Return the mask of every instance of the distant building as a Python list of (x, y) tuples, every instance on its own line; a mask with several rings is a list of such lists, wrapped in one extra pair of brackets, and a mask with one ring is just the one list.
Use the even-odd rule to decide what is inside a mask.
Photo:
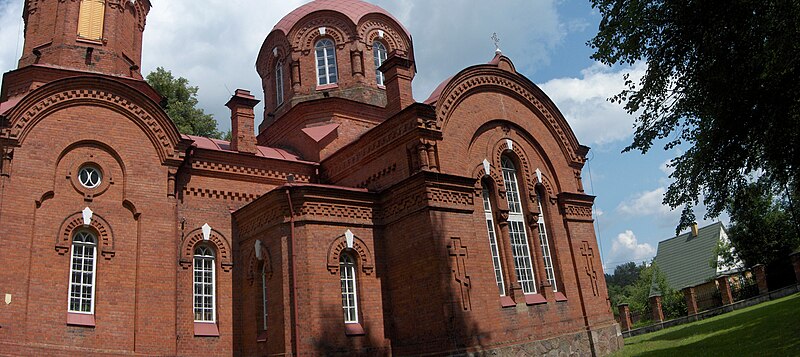
[[(699, 229), (695, 224), (688, 232), (666, 240), (659, 242), (657, 254), (653, 262), (664, 275), (669, 286), (675, 290), (681, 290), (688, 287), (693, 287), (710, 282), (719, 276), (739, 273), (744, 265), (740, 263), (729, 266), (722, 263), (718, 254), (717, 248), (721, 242), (728, 242), (728, 237), (724, 226), (721, 222), (717, 222)], [(655, 286), (651, 291), (651, 295), (656, 293)], [(715, 268), (711, 263), (715, 261), (718, 263)]]
[[(496, 355), (606, 355), (619, 348), (622, 341), (610, 309), (591, 215), (594, 197), (584, 193), (580, 176), (589, 148), (581, 145), (554, 103), (498, 51), (491, 62), (468, 67), (445, 81), (422, 104), (414, 101), (411, 84), (416, 72), (411, 34), (389, 12), (358, 0), (318, 0), (303, 5), (283, 18), (266, 38), (255, 62), (265, 98), (265, 118), (254, 135), (256, 97), (244, 89), (219, 100), (231, 109), (232, 142), (182, 135), (159, 104), (162, 98), (141, 77), (142, 35), (151, 6), (150, 0), (26, 0), (24, 5), (25, 47), (17, 69), (4, 74), (0, 96), (0, 263), (0, 297), (0, 354), (41, 355), (239, 355), (246, 356), (329, 355), (441, 355), (481, 352)], [(270, 11), (267, 6), (240, 11)]]

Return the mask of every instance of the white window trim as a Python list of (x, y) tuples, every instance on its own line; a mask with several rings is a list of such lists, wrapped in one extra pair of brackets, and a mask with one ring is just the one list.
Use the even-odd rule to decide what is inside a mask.
[(275, 69), (276, 99), (276, 106), (283, 104), (284, 100), (284, 81), (283, 64), (282, 62), (278, 62)]
[[(89, 189), (93, 189), (98, 187), (102, 184), (103, 180), (103, 174), (101, 170), (97, 167), (93, 165), (84, 165), (79, 168), (78, 173), (78, 182), (84, 187)], [(97, 176), (97, 180), (93, 185), (83, 181), (82, 177), (84, 172), (91, 172), (88, 170), (92, 170)], [(91, 178), (91, 175), (88, 177)]]
[(554, 292), (558, 292), (557, 285), (557, 281), (552, 257), (549, 242), (542, 205), (543, 196), (537, 193), (537, 197), (539, 213), (537, 224), (539, 229), (539, 234), (546, 276), (547, 280), (551, 283)]
[(499, 246), (497, 240), (497, 233), (494, 225), (492, 208), (491, 205), (488, 188), (484, 186), (482, 191), (484, 206), (484, 210), (490, 247), (490, 252), (492, 256), (492, 260), (496, 281), (500, 295), (501, 296), (506, 296), (504, 279), (503, 276), (502, 264), (500, 258)]
[[(343, 301), (347, 294), (352, 294), (353, 298), (353, 306), (347, 306), (343, 305), (344, 321), (346, 323), (359, 323), (358, 308), (358, 296), (357, 289), (356, 264), (353, 258), (348, 255), (343, 254), (340, 258), (340, 281), (342, 283), (342, 293)], [(347, 282), (352, 281), (352, 293), (346, 290), (348, 286)], [(352, 310), (354, 318), (353, 319), (349, 319), (348, 309)], [(343, 259), (348, 259), (348, 262), (344, 262)], [(345, 277), (349, 274), (350, 278)]]
[[(336, 56), (336, 46), (334, 41), (328, 38), (324, 38), (319, 40), (315, 43), (314, 53), (315, 51), (315, 60), (317, 79), (317, 85), (320, 86), (326, 85), (330, 85), (338, 83), (338, 64)], [(332, 45), (331, 47), (323, 47), (323, 53), (322, 60), (324, 64), (323, 68), (325, 72), (325, 79), (327, 83), (320, 83), (320, 58), (317, 52), (317, 45), (323, 41), (330, 41)], [(328, 55), (328, 50), (332, 51), (333, 59), (333, 66), (336, 72), (336, 81), (331, 81), (331, 73), (329, 69), (331, 65), (328, 61), (329, 53)]]
[[(537, 294), (535, 274), (531, 257), (530, 245), (527, 233), (521, 202), (517, 177), (517, 171), (511, 160), (503, 156), (501, 161), (507, 198), (509, 205), (509, 237), (512, 247), (515, 273), (518, 281), (522, 287), (524, 294)], [(522, 236), (524, 245), (515, 244), (513, 237), (515, 233)], [(530, 279), (524, 279), (519, 275), (527, 275), (522, 273), (526, 273), (530, 275)], [(528, 265), (520, 267), (518, 263), (520, 260)], [(518, 231), (515, 223), (522, 227)], [(508, 169), (505, 164), (506, 160), (510, 166)]]
[[(82, 231), (78, 231), (73, 234), (73, 242), (71, 246), (70, 263), (69, 283), (67, 307), (69, 313), (73, 313), (93, 315), (95, 310), (96, 279), (97, 271), (96, 267), (97, 263), (97, 239), (96, 235), (90, 232)], [(80, 233), (85, 233), (91, 236), (93, 244), (77, 243), (85, 247), (90, 245), (92, 249), (92, 272), (90, 307), (90, 311), (71, 310), (71, 304), (73, 289), (72, 277), (75, 272), (74, 268), (75, 250), (76, 243), (74, 241), (74, 236)], [(81, 278), (85, 272), (85, 271), (81, 270)]]
[[(216, 323), (216, 257), (212, 248), (206, 248), (211, 252), (211, 256), (197, 256), (195, 247), (195, 254), (193, 258), (193, 273), (192, 277), (193, 281), (192, 288), (193, 293), (192, 298), (193, 314), (195, 317), (194, 322), (203, 323)], [(204, 260), (211, 260), (211, 320), (198, 320), (196, 311), (195, 300), (198, 295), (195, 289), (198, 282), (196, 282), (197, 266), (197, 258)]]
[(384, 73), (377, 69), (386, 61), (388, 55), (388, 51), (386, 47), (383, 43), (379, 41), (375, 41), (373, 44), (373, 57), (375, 65), (376, 81), (378, 86), (383, 86), (385, 82)]

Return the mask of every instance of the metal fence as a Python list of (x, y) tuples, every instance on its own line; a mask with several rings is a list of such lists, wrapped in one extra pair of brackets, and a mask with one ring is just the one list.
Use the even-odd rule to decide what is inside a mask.
[(758, 285), (755, 279), (752, 275), (748, 276), (743, 275), (739, 275), (737, 279), (730, 279), (731, 283), (730, 284), (732, 296), (734, 301), (739, 301), (747, 299), (759, 295)]

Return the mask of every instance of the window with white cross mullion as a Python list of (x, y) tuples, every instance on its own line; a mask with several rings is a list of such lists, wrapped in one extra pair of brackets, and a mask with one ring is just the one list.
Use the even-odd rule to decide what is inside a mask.
[(94, 314), (94, 304), (96, 261), (96, 239), (93, 233), (83, 231), (79, 231), (74, 234), (73, 239), (71, 258), (69, 298), (69, 302), (68, 311), (75, 313)]
[(505, 296), (505, 287), (502, 272), (502, 268), (499, 253), (499, 251), (494, 224), (492, 211), (488, 188), (484, 184), (482, 193), (483, 197), (484, 209), (487, 228), (495, 276), (499, 292), (501, 296)]
[(543, 197), (540, 193), (537, 198), (539, 211), (538, 224), (539, 236), (541, 244), (542, 254), (547, 279), (550, 283), (552, 285), (553, 291), (557, 291), (557, 285), (554, 271), (554, 267), (550, 250), (549, 243), (545, 221), (544, 212), (541, 204)]
[(194, 295), (194, 318), (195, 322), (215, 322), (215, 268), (213, 251), (209, 247), (203, 246), (199, 246), (195, 249), (193, 274), (194, 278)]
[(508, 204), (509, 204), (509, 233), (515, 267), (515, 273), (524, 293), (527, 294), (532, 294), (536, 293), (536, 288), (535, 279), (523, 213), (517, 180), (517, 171), (511, 160), (506, 157), (502, 157), (501, 163)]

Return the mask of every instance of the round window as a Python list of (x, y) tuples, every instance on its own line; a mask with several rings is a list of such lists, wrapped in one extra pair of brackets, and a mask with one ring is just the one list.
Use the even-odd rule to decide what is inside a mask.
[(98, 187), (101, 183), (102, 178), (102, 174), (100, 170), (93, 166), (83, 166), (79, 171), (79, 181), (84, 187), (89, 188), (94, 188)]

